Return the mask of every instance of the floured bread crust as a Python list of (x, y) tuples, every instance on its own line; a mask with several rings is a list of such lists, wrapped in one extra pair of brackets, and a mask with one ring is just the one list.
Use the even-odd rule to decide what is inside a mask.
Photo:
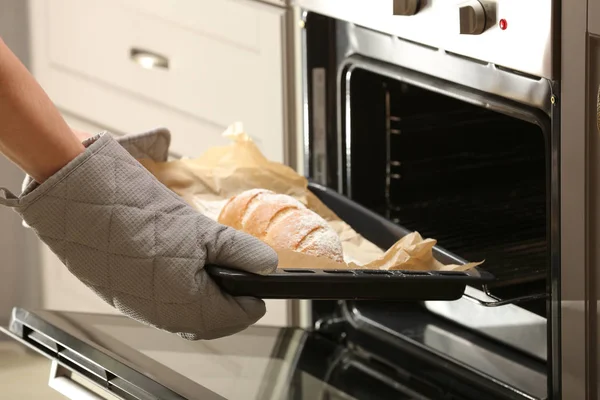
[(322, 217), (307, 208), (300, 202), (290, 196), (278, 194), (265, 189), (251, 189), (231, 198), (224, 207), (219, 216), (218, 222), (250, 234), (262, 240), (273, 247), (288, 249), (314, 256), (325, 257), (343, 263), (343, 253), (341, 241), (337, 234)]

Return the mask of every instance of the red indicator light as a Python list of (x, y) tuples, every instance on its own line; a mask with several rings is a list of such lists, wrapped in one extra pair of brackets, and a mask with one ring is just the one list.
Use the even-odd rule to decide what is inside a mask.
[(501, 30), (506, 30), (507, 28), (507, 21), (505, 19), (501, 19), (499, 22), (499, 26)]

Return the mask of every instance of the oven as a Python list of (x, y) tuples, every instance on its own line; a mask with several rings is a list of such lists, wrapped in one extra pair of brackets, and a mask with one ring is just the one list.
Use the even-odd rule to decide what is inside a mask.
[(123, 317), (14, 308), (10, 325), (0, 331), (52, 360), (50, 384), (75, 391), (84, 382), (124, 399), (184, 398), (273, 399), (506, 399), (598, 399), (598, 323), (597, 316), (600, 221), (600, 142), (598, 132), (600, 93), (600, 17), (600, 0), (562, 2), (555, 0), (292, 0), (290, 43), (298, 43), (299, 60), (287, 60), (302, 77), (291, 86), (302, 95), (295, 105), (302, 117), (297, 158), (311, 182), (310, 189), (351, 206), (335, 211), (345, 219), (358, 209), (370, 217), (359, 224), (384, 237), (413, 230), (438, 240), (436, 255), (446, 260), (486, 261), (481, 267), (498, 278), (487, 285), (468, 286), (462, 298), (455, 301), (393, 302), (343, 300), (291, 302), (300, 328), (252, 328), (235, 336), (207, 342), (188, 342)]
[[(510, 0), (483, 1), (346, 1), (343, 6), (323, 0), (298, 1), (303, 7), (302, 59), (304, 90), (304, 170), (313, 181), (333, 189), (403, 227), (436, 239), (442, 248), (467, 261), (485, 261), (482, 267), (498, 278), (490, 285), (468, 287), (462, 299), (452, 302), (427, 302), (409, 307), (357, 302), (314, 302), (303, 310), (322, 332), (347, 341), (353, 331), (364, 353), (394, 366), (394, 351), (410, 349), (426, 359), (449, 364), (449, 374), (473, 375), (470, 382), (518, 398), (549, 398), (560, 378), (558, 278), (560, 274), (560, 121), (556, 2), (545, 0), (524, 3)], [(494, 356), (468, 357), (476, 346), (474, 341), (504, 349)], [(503, 359), (495, 368), (489, 368), (488, 361), (497, 356)], [(507, 371), (516, 368), (528, 370), (512, 377)], [(457, 329), (461, 334), (447, 332), (439, 324)]]

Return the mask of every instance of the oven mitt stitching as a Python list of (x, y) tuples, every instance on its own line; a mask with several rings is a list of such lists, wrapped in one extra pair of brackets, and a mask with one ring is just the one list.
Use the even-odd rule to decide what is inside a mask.
[(251, 236), (221, 225), (200, 214), (157, 180), (118, 143), (105, 132), (85, 142), (87, 150), (42, 184), (31, 184), (19, 198), (3, 188), (0, 203), (14, 208), (75, 276), (106, 302), (133, 319), (179, 335), (190, 340), (215, 338), (241, 330), (255, 322), (264, 315), (265, 307), (261, 300), (243, 297), (234, 298), (222, 292), (203, 269), (206, 264), (215, 263), (256, 273), (269, 273), (276, 269), (277, 255), (271, 248)]
[[(134, 158), (139, 159), (148, 158), (156, 162), (163, 162), (168, 160), (169, 150), (171, 139), (171, 135), (168, 129), (163, 127), (153, 129), (149, 131), (117, 137), (116, 141), (122, 145)], [(22, 184), (22, 191), (23, 195), (36, 188), (37, 184), (30, 176), (26, 175)], [(25, 221), (22, 222), (23, 226), (28, 227)]]
[(120, 144), (136, 159), (148, 158), (156, 162), (162, 162), (167, 161), (171, 139), (170, 131), (165, 128), (157, 128), (152, 130), (140, 133), (123, 136), (116, 139), (116, 141)]
[[(92, 157), (81, 160), (79, 156), (71, 162), (69, 164), (47, 180), (44, 184), (40, 185), (36, 182), (28, 187), (29, 192), (25, 193), (18, 197), (13, 194), (6, 188), (0, 188), (2, 190), (15, 200), (12, 204), (16, 204), (13, 207), (29, 202), (22, 210), (24, 212), (46, 193), (50, 191), (79, 169), (84, 164)], [(91, 155), (92, 156), (102, 150), (108, 143), (104, 143), (99, 149), (94, 149)], [(0, 199), (0, 204), (6, 205), (10, 205), (1, 198)], [(102, 136), (104, 134), (99, 134), (98, 137)]]

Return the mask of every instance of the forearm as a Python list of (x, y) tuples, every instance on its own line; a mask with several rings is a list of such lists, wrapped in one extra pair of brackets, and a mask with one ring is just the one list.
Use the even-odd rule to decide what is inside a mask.
[(37, 181), (42, 182), (59, 170), (79, 154), (84, 151), (84, 147), (63, 119), (58, 111), (43, 90), (27, 70), (0, 38), (0, 152), (6, 156)]

